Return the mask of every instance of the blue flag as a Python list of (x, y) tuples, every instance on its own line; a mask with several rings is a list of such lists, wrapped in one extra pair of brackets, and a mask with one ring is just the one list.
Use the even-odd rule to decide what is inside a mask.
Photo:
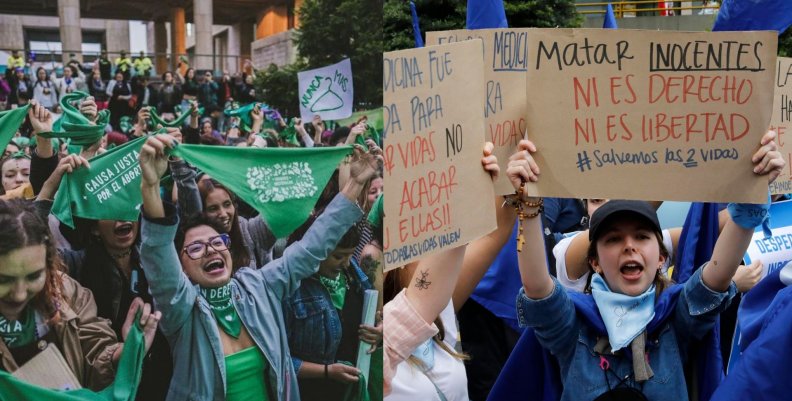
[(415, 45), (416, 48), (424, 47), (424, 44), (421, 33), (417, 14), (416, 9), (414, 2), (410, 1), (409, 4), (411, 12), (412, 20), (412, 25), (414, 33)]
[(691, 205), (681, 233), (676, 253), (676, 259), (672, 276), (673, 282), (684, 283), (695, 270), (710, 260), (714, 246), (719, 234), (718, 216), (719, 208), (718, 204), (696, 202)]
[(711, 400), (732, 401), (752, 399), (771, 400), (788, 400), (792, 389), (792, 381), (789, 374), (789, 363), (792, 359), (792, 285), (792, 265), (788, 265), (781, 269), (773, 271), (744, 296), (740, 305), (738, 314), (741, 330), (739, 344), (740, 358), (731, 357), (737, 361), (729, 366), (729, 374), (714, 394)]
[(618, 27), (612, 6), (609, 2), (607, 5), (607, 9), (603, 23), (603, 29), (617, 29)]
[(788, 0), (724, 0), (721, 6), (712, 30), (717, 31), (775, 30), (781, 35), (792, 23), (792, 1)]
[(468, 0), (467, 5), (467, 10), (466, 25), (467, 29), (507, 28), (508, 25), (502, 0)]

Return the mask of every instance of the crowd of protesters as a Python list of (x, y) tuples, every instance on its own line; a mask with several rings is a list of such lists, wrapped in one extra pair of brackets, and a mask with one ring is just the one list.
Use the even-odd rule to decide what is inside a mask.
[[(382, 397), (382, 337), (381, 300), (375, 321), (363, 322), (363, 303), (366, 290), (382, 290), (382, 153), (379, 135), (372, 135), (365, 116), (346, 126), (314, 117), (310, 122), (286, 118), (260, 101), (250, 65), (241, 77), (193, 70), (162, 72), (160, 83), (151, 83), (151, 61), (143, 54), (133, 61), (123, 53), (112, 63), (104, 52), (87, 76), (76, 61), (65, 66), (61, 77), (41, 66), (31, 75), (14, 51), (5, 78), (7, 112), (26, 107), (25, 119), (15, 127), (0, 163), (3, 178), (0, 193), (0, 237), (5, 238), (0, 249), (0, 371), (14, 372), (52, 343), (57, 347), (80, 386), (94, 391), (130, 383), (119, 363), (129, 331), (136, 326), (142, 334), (137, 345), (145, 351), (136, 400), (306, 400), (377, 399)], [(180, 143), (217, 148), (275, 148), (308, 149), (349, 145), (349, 154), (340, 165), (328, 167), (329, 180), (306, 222), (286, 236), (230, 188), (223, 173), (210, 174), (169, 153)], [(102, 155), (139, 140), (143, 146), (136, 153), (140, 172), (142, 205), (116, 210), (118, 219), (93, 219), (75, 216), (73, 228), (54, 212), (68, 176), (86, 170)], [(365, 374), (355, 365), (361, 354), (371, 355), (371, 372)], [(79, 133), (93, 137), (80, 143)], [(230, 162), (218, 171), (237, 167)], [(139, 218), (122, 218), (131, 212)]]

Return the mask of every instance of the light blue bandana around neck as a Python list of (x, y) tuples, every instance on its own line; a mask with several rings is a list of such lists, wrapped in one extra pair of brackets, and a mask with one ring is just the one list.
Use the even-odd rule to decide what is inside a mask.
[(605, 325), (607, 331), (612, 352), (617, 351), (629, 345), (646, 327), (653, 318), (655, 313), (654, 309), (655, 287), (654, 283), (640, 296), (631, 296), (615, 293), (610, 290), (600, 274), (593, 273), (591, 283), (592, 295)]

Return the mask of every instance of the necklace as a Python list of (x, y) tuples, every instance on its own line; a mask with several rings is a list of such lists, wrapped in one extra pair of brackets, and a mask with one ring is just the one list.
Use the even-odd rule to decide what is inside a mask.
[(130, 256), (131, 252), (131, 248), (130, 248), (126, 250), (118, 253), (113, 253), (108, 251), (108, 254), (114, 259), (122, 259), (127, 257)]

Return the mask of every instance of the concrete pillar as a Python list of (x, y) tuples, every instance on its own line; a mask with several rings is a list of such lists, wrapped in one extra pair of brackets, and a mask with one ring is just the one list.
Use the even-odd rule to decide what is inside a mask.
[[(171, 59), (172, 68), (175, 70), (179, 61), (179, 56), (186, 56), (186, 33), (185, 10), (181, 7), (171, 7), (171, 50), (172, 54)], [(182, 76), (186, 71), (186, 67), (184, 67), (181, 72)]]
[[(229, 60), (229, 67), (232, 72), (241, 71), (245, 60), (251, 59), (251, 44), (254, 39), (254, 28), (252, 23), (248, 22), (241, 22), (231, 26), (229, 30), (228, 40), (229, 56), (233, 56), (234, 60)], [(233, 62), (233, 67), (230, 66)]]
[(82, 61), (81, 44), (82, 46), (82, 36), (80, 18), (80, 5), (79, 0), (58, 0), (58, 10), (60, 30), (60, 36), (62, 44), (62, 55), (64, 63), (71, 59), (69, 53), (75, 53), (77, 60)]
[(303, 0), (294, 0), (294, 24), (293, 28), (298, 29), (300, 25), (299, 20), (299, 10), (302, 6), (303, 2)]
[(105, 30), (105, 41), (106, 47), (112, 62), (119, 56), (119, 52), (123, 50), (130, 54), (130, 36), (129, 21), (125, 20), (104, 20)]
[(155, 67), (157, 72), (161, 74), (168, 69), (168, 61), (166, 55), (168, 50), (167, 35), (166, 24), (164, 20), (159, 20), (154, 22), (154, 39)]
[(266, 10), (259, 15), (259, 17), (256, 32), (256, 40), (261, 39), (274, 34), (284, 32), (288, 30), (288, 18), (286, 6), (269, 6)]
[(212, 33), (213, 17), (213, 13), (212, 6), (213, 0), (194, 0), (194, 7), (195, 39), (195, 69), (214, 69), (213, 56), (213, 37)]

